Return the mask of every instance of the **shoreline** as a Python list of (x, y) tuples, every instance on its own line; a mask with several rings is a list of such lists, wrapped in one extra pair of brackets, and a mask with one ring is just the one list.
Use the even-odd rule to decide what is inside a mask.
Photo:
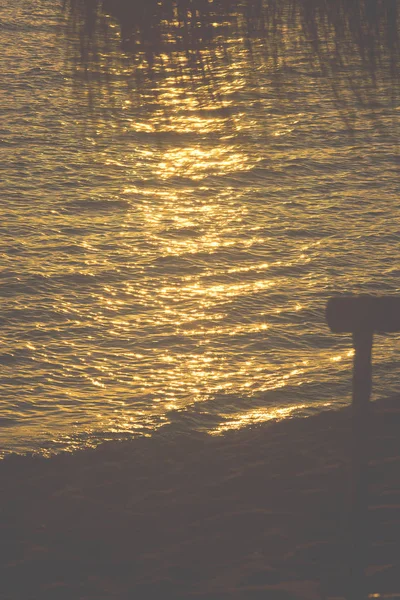
[[(1, 510), (0, 515), (1, 551), (0, 598), (10, 600), (23, 598), (46, 600), (152, 598), (251, 599), (318, 599), (326, 597), (343, 597), (348, 587), (349, 555), (348, 532), (351, 429), (350, 406), (309, 417), (274, 422), (216, 437), (206, 435), (140, 438), (125, 442), (108, 442), (93, 449), (49, 457), (8, 455), (0, 463)], [(400, 398), (393, 397), (371, 402), (370, 493), (368, 526), (370, 536), (368, 583), (370, 593), (400, 592)]]

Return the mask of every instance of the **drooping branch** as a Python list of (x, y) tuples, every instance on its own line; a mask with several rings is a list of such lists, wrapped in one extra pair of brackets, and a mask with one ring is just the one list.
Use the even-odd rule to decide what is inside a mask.
[(194, 75), (201, 76), (210, 83), (209, 87), (218, 93), (218, 79), (215, 75), (222, 61), (235, 61), (235, 54), (247, 53), (250, 72), (254, 61), (263, 61), (268, 65), (271, 75), (284, 93), (284, 73), (287, 60), (295, 51), (302, 54), (308, 64), (322, 76), (329, 77), (337, 98), (345, 89), (362, 101), (364, 95), (383, 84), (395, 95), (399, 87), (399, 29), (400, 11), (396, 0), (145, 0), (64, 0), (70, 38), (75, 40), (75, 68), (86, 74), (87, 80), (107, 81), (115, 70), (115, 60), (119, 51), (125, 58), (125, 67), (137, 81), (152, 80), (166, 70), (180, 80), (188, 81)]

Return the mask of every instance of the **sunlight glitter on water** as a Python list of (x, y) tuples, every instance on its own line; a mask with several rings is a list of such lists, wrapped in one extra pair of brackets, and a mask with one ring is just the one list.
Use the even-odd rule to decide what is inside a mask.
[[(6, 451), (74, 449), (119, 436), (146, 435), (167, 424), (176, 432), (208, 431), (213, 433), (324, 409), (328, 403), (339, 406), (349, 401), (351, 354), (350, 340), (329, 335), (324, 318), (325, 300), (335, 291), (398, 292), (398, 187), (395, 175), (397, 136), (392, 127), (395, 110), (383, 91), (380, 100), (378, 129), (365, 108), (360, 106), (356, 138), (352, 137), (332, 100), (331, 86), (305, 72), (301, 56), (290, 56), (289, 101), (276, 96), (266, 61), (249, 70), (248, 52), (240, 48), (240, 37), (228, 39), (236, 60), (218, 62), (218, 52), (204, 52), (219, 85), (220, 100), (210, 93), (210, 82), (195, 74), (194, 83), (161, 73), (157, 99), (127, 91), (127, 58), (114, 56), (111, 82), (113, 109), (101, 87), (91, 114), (84, 86), (74, 87), (66, 69), (51, 7), (40, 1), (34, 30), (30, 30), (31, 15), (2, 9), (4, 20), (12, 23), (3, 58), (13, 70), (6, 143), (2, 150), (6, 168), (1, 259), (3, 288), (2, 309), (1, 442)], [(396, 391), (396, 376), (392, 368), (394, 341), (385, 337), (376, 346), (376, 382), (384, 381), (384, 392)]]

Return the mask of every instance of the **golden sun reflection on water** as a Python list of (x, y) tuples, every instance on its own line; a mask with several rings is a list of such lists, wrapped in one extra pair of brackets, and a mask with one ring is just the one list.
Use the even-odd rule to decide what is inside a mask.
[[(140, 161), (146, 155), (150, 162), (149, 181), (158, 180), (161, 184), (131, 185), (124, 188), (123, 195), (135, 208), (125, 216), (121, 234), (126, 240), (125, 250), (129, 254), (131, 230), (138, 227), (148, 234), (141, 258), (149, 261), (145, 279), (125, 283), (126, 299), (119, 302), (127, 312), (132, 297), (149, 309), (123, 319), (113, 319), (113, 336), (132, 335), (142, 350), (134, 355), (135, 368), (131, 380), (136, 394), (150, 399), (151, 411), (133, 412), (127, 405), (116, 410), (111, 420), (103, 421), (104, 428), (114, 432), (134, 432), (144, 426), (154, 430), (170, 421), (170, 413), (180, 414), (202, 404), (207, 414), (210, 398), (234, 395), (239, 399), (266, 395), (288, 387), (299, 387), (312, 381), (313, 374), (339, 359), (324, 351), (315, 356), (307, 349), (302, 360), (286, 360), (277, 364), (269, 347), (270, 334), (276, 337), (276, 318), (301, 320), (305, 307), (299, 300), (271, 303), (269, 295), (277, 285), (276, 272), (294, 270), (304, 268), (319, 251), (321, 240), (293, 242), (291, 254), (280, 253), (267, 261), (265, 247), (269, 225), (264, 215), (262, 222), (248, 218), (252, 208), (237, 200), (237, 188), (232, 185), (216, 188), (199, 180), (212, 174), (241, 173), (257, 164), (259, 157), (253, 157), (247, 151), (238, 152), (238, 146), (225, 144), (210, 150), (191, 145), (167, 150), (159, 162), (160, 150), (139, 151)], [(212, 435), (270, 420), (277, 420), (315, 408), (315, 404), (301, 402), (297, 405), (259, 408), (259, 399), (255, 408), (231, 414), (217, 427), (206, 427)], [(117, 309), (118, 290), (105, 285), (102, 301), (110, 310)], [(241, 307), (237, 316), (233, 307), (244, 303), (261, 303), (255, 312), (252, 308), (247, 315)], [(122, 359), (131, 361), (132, 353), (125, 352)], [(244, 225), (245, 235), (238, 236), (236, 231)], [(242, 346), (248, 349), (238, 354), (235, 348)], [(180, 182), (179, 186), (168, 184), (174, 178)], [(122, 157), (120, 163), (129, 167), (126, 157)]]
[[(136, 206), (132, 218), (140, 220), (153, 248), (153, 266), (159, 278), (156, 293), (153, 287), (130, 284), (129, 292), (145, 305), (158, 307), (155, 311), (144, 313), (129, 321), (130, 332), (135, 327), (145, 335), (151, 334), (158, 341), (143, 354), (151, 353), (154, 367), (147, 368), (145, 376), (138, 371), (133, 377), (138, 394), (154, 393), (152, 410), (159, 415), (159, 427), (169, 421), (168, 411), (190, 411), (191, 407), (203, 405), (205, 413), (210, 399), (216, 396), (235, 394), (239, 399), (268, 394), (289, 387), (299, 387), (312, 381), (313, 375), (331, 363), (339, 362), (338, 355), (323, 351), (313, 355), (307, 348), (301, 360), (286, 360), (278, 364), (270, 358), (269, 335), (276, 336), (276, 315), (284, 319), (300, 319), (305, 307), (301, 300), (270, 305), (269, 295), (277, 285), (276, 271), (303, 269), (318, 253), (321, 240), (292, 242), (290, 254), (282, 253), (267, 261), (266, 243), (270, 226), (268, 209), (259, 222), (251, 217), (251, 207), (238, 199), (237, 185), (216, 186), (209, 179), (232, 174), (237, 177), (249, 172), (265, 159), (265, 155), (252, 152), (250, 146), (227, 139), (226, 117), (209, 107), (207, 118), (198, 118), (198, 106), (190, 96), (183, 111), (177, 90), (172, 89), (159, 96), (172, 117), (166, 121), (161, 113), (154, 115), (149, 126), (155, 131), (172, 132), (183, 137), (190, 133), (201, 138), (201, 143), (163, 146), (159, 149), (138, 151), (139, 162), (149, 161), (148, 180), (157, 184), (127, 186), (123, 192), (125, 198), (135, 200)], [(270, 420), (278, 420), (315, 408), (316, 404), (300, 402), (296, 405), (260, 408), (258, 400), (256, 408), (232, 413), (219, 426), (207, 428), (213, 435)], [(289, 125), (286, 116), (275, 118), (275, 134), (292, 133), (301, 123), (299, 116), (291, 116)], [(257, 302), (258, 296), (263, 308), (233, 317), (232, 308), (236, 303)], [(133, 422), (120, 413), (115, 422), (115, 430), (135, 427), (135, 418), (145, 419), (149, 416), (136, 414)], [(251, 128), (251, 119), (240, 113), (231, 120), (238, 131), (243, 127)], [(242, 343), (251, 347), (240, 356), (234, 349)], [(129, 168), (126, 156), (119, 163)], [(187, 343), (192, 351), (181, 352)], [(271, 223), (276, 222), (276, 215), (271, 214)], [(258, 185), (250, 182), (251, 192)], [(238, 228), (246, 233), (238, 237)], [(244, 75), (237, 69), (239, 79)], [(129, 220), (124, 225), (129, 231)], [(170, 273), (166, 278), (163, 268)], [(242, 86), (238, 80), (236, 90)]]
[(289, 417), (296, 413), (300, 412), (304, 409), (309, 407), (309, 405), (303, 404), (297, 404), (299, 405), (281, 408), (257, 409), (248, 411), (243, 413), (238, 413), (209, 433), (216, 435), (221, 434), (230, 430), (240, 429), (251, 425), (255, 425), (272, 420), (281, 420)]
[(230, 146), (204, 148), (198, 147), (177, 148), (169, 150), (165, 153), (163, 161), (159, 164), (159, 168), (157, 173), (163, 180), (174, 176), (189, 177), (195, 181), (215, 175), (222, 175), (231, 172), (239, 172), (249, 170), (253, 167), (248, 158), (245, 154), (236, 150)]
[[(335, 340), (327, 331), (323, 314), (324, 302), (334, 289), (374, 292), (398, 290), (398, 274), (393, 266), (393, 249), (398, 242), (397, 189), (393, 184), (392, 112), (384, 92), (374, 110), (381, 113), (382, 134), (373, 128), (363, 106), (359, 107), (360, 144), (346, 134), (345, 124), (334, 107), (330, 82), (314, 72), (292, 40), (287, 56), (274, 66), (256, 42), (251, 56), (235, 32), (227, 36), (228, 61), (217, 46), (201, 49), (206, 73), (177, 70), (165, 57), (154, 65), (153, 79), (135, 91), (127, 90), (132, 58), (121, 57), (117, 27), (110, 39), (110, 55), (100, 53), (99, 64), (86, 65), (93, 76), (93, 112), (90, 116), (83, 84), (66, 92), (63, 65), (48, 66), (52, 58), (49, 32), (31, 31), (37, 57), (31, 56), (15, 100), (18, 117), (30, 124), (32, 136), (21, 156), (20, 140), (26, 137), (26, 127), (12, 121), (10, 143), (6, 148), (10, 196), (9, 256), (4, 252), (9, 309), (5, 319), (9, 346), (3, 356), (6, 417), (13, 406), (23, 422), (27, 406), (30, 430), (21, 426), (22, 439), (67, 435), (59, 447), (75, 448), (107, 436), (149, 434), (166, 423), (179, 423), (184, 431), (199, 429), (215, 433), (320, 409), (325, 398), (348, 400), (347, 380), (352, 358), (349, 340)], [(284, 99), (271, 82), (280, 68), (285, 72)], [(33, 79), (37, 90), (35, 112), (24, 112), (30, 104)], [(94, 126), (77, 135), (78, 124), (93, 117)], [(187, 60), (176, 51), (171, 59), (176, 66)], [(386, 349), (379, 360), (392, 360)], [(18, 399), (7, 390), (18, 386)], [(108, 86), (97, 85), (106, 73)], [(22, 182), (21, 172), (31, 175)]]

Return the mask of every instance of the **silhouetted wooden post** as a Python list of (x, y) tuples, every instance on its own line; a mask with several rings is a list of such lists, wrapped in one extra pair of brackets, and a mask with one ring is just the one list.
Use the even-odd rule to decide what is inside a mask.
[(366, 526), (368, 509), (368, 468), (369, 406), (372, 384), (372, 366), (371, 361), (373, 337), (373, 331), (367, 328), (364, 332), (360, 330), (353, 333), (353, 341), (355, 352), (354, 356), (352, 402), (352, 516), (351, 530), (352, 534), (352, 592), (351, 597), (355, 600), (364, 600), (368, 597), (365, 578), (365, 569), (367, 562), (367, 547), (368, 539)]
[(356, 296), (343, 296), (330, 299), (327, 306), (327, 321), (332, 333), (352, 333), (355, 352), (354, 359), (352, 409), (352, 505), (351, 518), (352, 542), (351, 589), (347, 600), (366, 600), (367, 595), (365, 572), (367, 561), (367, 547), (368, 475), (369, 402), (372, 388), (372, 369), (371, 358), (374, 332), (400, 332), (400, 298), (392, 297)]

